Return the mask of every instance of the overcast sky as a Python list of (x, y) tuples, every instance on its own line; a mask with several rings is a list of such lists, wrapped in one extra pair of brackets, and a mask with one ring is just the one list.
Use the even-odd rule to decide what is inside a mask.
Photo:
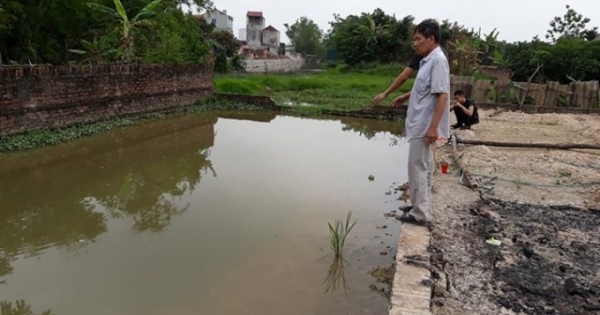
[(495, 28), (499, 31), (499, 39), (511, 41), (529, 40), (537, 34), (543, 39), (548, 27), (549, 21), (555, 16), (562, 15), (566, 12), (565, 5), (570, 4), (575, 10), (591, 19), (590, 26), (600, 26), (600, 0), (511, 0), (493, 1), (471, 0), (430, 0), (426, 1), (370, 0), (365, 1), (351, 0), (310, 0), (298, 1), (270, 0), (213, 0), (216, 8), (227, 11), (234, 19), (234, 34), (237, 38), (239, 29), (245, 27), (245, 16), (247, 11), (262, 11), (265, 17), (266, 26), (272, 25), (281, 32), (281, 40), (286, 42), (284, 23), (292, 24), (296, 19), (304, 15), (313, 20), (326, 32), (329, 28), (328, 22), (333, 20), (333, 14), (338, 13), (344, 17), (351, 14), (359, 14), (363, 12), (371, 12), (378, 7), (388, 14), (394, 14), (399, 18), (408, 15), (413, 15), (419, 21), (426, 18), (449, 19), (470, 28), (481, 28), (485, 35)]

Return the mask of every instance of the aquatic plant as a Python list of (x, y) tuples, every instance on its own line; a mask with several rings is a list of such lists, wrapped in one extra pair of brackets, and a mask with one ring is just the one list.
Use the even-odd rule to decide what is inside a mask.
[(329, 229), (330, 235), (330, 247), (334, 253), (335, 257), (338, 258), (342, 257), (345, 241), (347, 237), (357, 222), (357, 220), (351, 223), (352, 211), (349, 211), (346, 218), (345, 222), (341, 220), (336, 219), (333, 225), (328, 222)]

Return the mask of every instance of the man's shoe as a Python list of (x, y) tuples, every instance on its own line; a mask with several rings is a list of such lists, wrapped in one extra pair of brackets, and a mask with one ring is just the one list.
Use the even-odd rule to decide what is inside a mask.
[(457, 123), (457, 124), (452, 125), (451, 127), (452, 129), (456, 129), (460, 127), (461, 125)]
[(462, 130), (471, 130), (471, 126), (470, 125), (466, 125), (459, 128)]
[(428, 227), (431, 229), (431, 222), (429, 221), (421, 221), (417, 220), (414, 216), (408, 213), (403, 213), (402, 215), (398, 216), (395, 218), (404, 223), (406, 223), (423, 226)]
[(413, 206), (401, 206), (403, 207), (399, 207), (399, 211), (400, 210), (404, 213), (406, 213), (410, 212), (413, 208)]

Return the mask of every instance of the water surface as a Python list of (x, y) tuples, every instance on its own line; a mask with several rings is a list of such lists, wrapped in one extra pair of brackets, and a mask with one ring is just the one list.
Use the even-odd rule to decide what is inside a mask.
[[(398, 225), (383, 217), (383, 213), (392, 209), (391, 196), (384, 195), (391, 183), (405, 180), (406, 146), (397, 142), (401, 127), (394, 123), (360, 119), (318, 120), (262, 114), (221, 113), (208, 115), (182, 116), (149, 122), (52, 147), (1, 155), (0, 163), (0, 300), (13, 301), (22, 299), (37, 312), (50, 308), (55, 315), (252, 314), (386, 314), (388, 307), (386, 298), (368, 288), (376, 281), (367, 273), (371, 267), (391, 265), (394, 252), (384, 256), (379, 254), (395, 244)], [(326, 279), (332, 260), (328, 246), (328, 222), (344, 218), (350, 209), (359, 221), (347, 242), (344, 273), (349, 291), (335, 290), (326, 293)], [(389, 229), (376, 229), (385, 224)]]

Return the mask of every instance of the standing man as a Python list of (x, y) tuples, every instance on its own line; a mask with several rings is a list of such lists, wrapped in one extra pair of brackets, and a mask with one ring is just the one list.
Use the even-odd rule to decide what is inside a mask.
[(461, 90), (457, 90), (454, 94), (454, 98), (455, 102), (452, 104), (451, 108), (454, 112), (456, 117), (457, 123), (451, 127), (454, 129), (458, 128), (463, 129), (471, 129), (471, 126), (479, 123), (479, 117), (478, 113), (477, 108), (474, 103), (471, 99), (465, 97), (465, 93)]
[(431, 183), (434, 164), (433, 158), (434, 146), (439, 137), (448, 138), (450, 134), (449, 114), (450, 110), (450, 77), (448, 60), (439, 45), (441, 32), (439, 24), (434, 19), (427, 19), (415, 27), (413, 39), (416, 53), (424, 58), (420, 62), (419, 71), (413, 86), (409, 99), (409, 103), (405, 125), (406, 135), (410, 142), (409, 148), (408, 171), (410, 194), (412, 209), (398, 217), (401, 221), (424, 225), (430, 224), (430, 217), (432, 193), (430, 189)]

